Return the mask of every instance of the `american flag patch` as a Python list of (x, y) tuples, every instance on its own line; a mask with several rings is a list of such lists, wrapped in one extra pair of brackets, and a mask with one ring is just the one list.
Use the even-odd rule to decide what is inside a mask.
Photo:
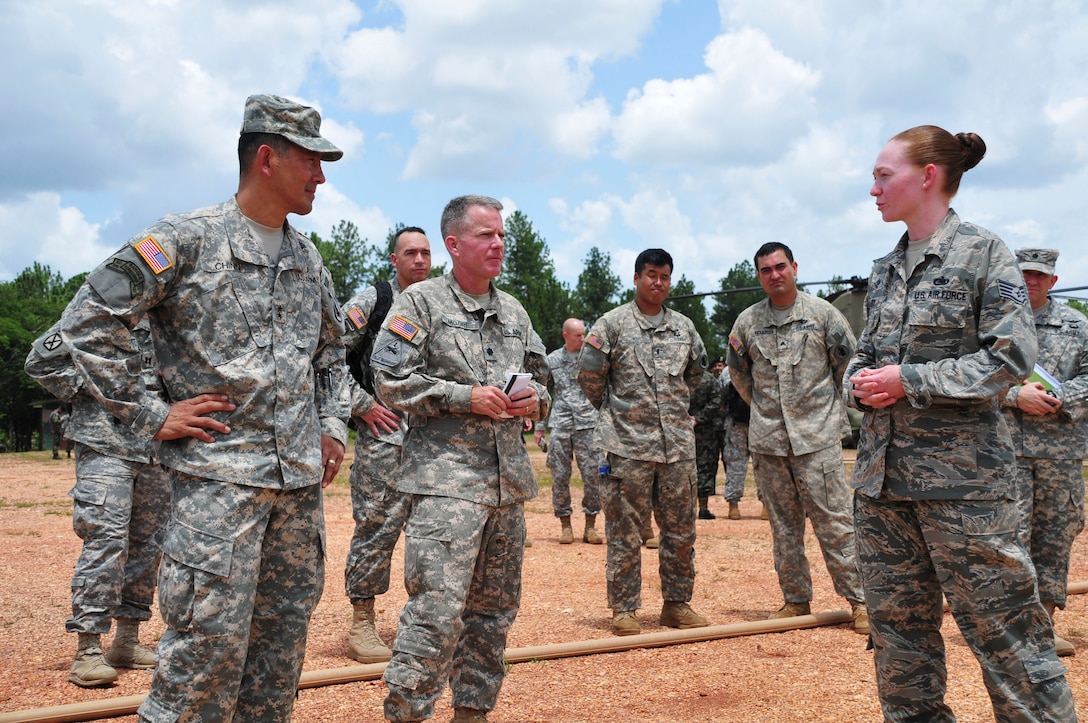
[(999, 296), (1009, 299), (1018, 304), (1022, 305), (1026, 303), (1028, 299), (1026, 289), (1023, 285), (1019, 285), (1008, 281), (998, 279)]
[(149, 236), (142, 241), (134, 245), (134, 247), (156, 275), (172, 267), (172, 264), (161, 247), (154, 238)]
[(743, 345), (740, 339), (737, 335), (731, 333), (729, 337), (729, 344), (734, 350), (739, 352)]
[(600, 350), (602, 345), (602, 341), (598, 335), (594, 333), (590, 333), (585, 340), (586, 343), (598, 350)]
[(366, 326), (367, 322), (366, 318), (358, 307), (352, 307), (346, 314), (348, 318), (358, 330), (362, 330)]
[(411, 341), (418, 332), (418, 327), (400, 315), (394, 315), (387, 328), (392, 332), (400, 336), (409, 341)]

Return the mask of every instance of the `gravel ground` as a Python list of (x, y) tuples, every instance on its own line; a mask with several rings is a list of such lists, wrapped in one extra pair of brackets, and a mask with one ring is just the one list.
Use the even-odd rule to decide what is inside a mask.
[[(489, 718), (496, 723), (543, 723), (696, 721), (880, 721), (872, 662), (863, 638), (841, 625), (511, 665), (497, 707)], [(70, 608), (68, 584), (80, 543), (71, 530), (71, 503), (66, 494), (74, 479), (72, 462), (46, 453), (0, 454), (0, 714), (146, 693), (151, 675), (145, 671), (122, 671), (118, 683), (107, 689), (83, 690), (66, 682), (75, 640), (62, 629)], [(525, 506), (533, 546), (526, 551), (523, 605), (510, 637), (510, 648), (612, 637), (604, 583), (605, 546), (557, 544), (559, 527), (550, 510), (550, 487), (542, 485), (541, 496)], [(724, 520), (725, 504), (719, 497), (710, 502), (719, 519), (698, 522), (696, 589), (692, 605), (716, 626), (762, 620), (782, 603), (772, 563), (769, 527), (757, 517), (760, 507), (750, 486), (738, 521)], [(318, 671), (355, 665), (347, 655), (346, 634), (351, 610), (343, 592), (343, 565), (353, 525), (345, 470), (325, 494), (328, 541), (328, 582), (311, 626), (305, 671)], [(302, 690), (293, 717), (300, 723), (381, 720), (382, 682), (366, 681)], [(945, 622), (950, 674), (948, 700), (962, 723), (994, 721), (977, 665), (949, 617)], [(1058, 632), (1078, 646), (1079, 657), (1065, 659), (1082, 716), (1088, 699), (1088, 598), (1076, 594), (1058, 618)], [(657, 615), (661, 604), (655, 552), (643, 551), (643, 609), (639, 615), (644, 632), (658, 632)], [(398, 612), (405, 599), (399, 553), (394, 556), (393, 589), (378, 600), (380, 634), (391, 644)], [(807, 540), (815, 584), (814, 612), (845, 610), (845, 602), (835, 596), (811, 532)], [(1070, 581), (1088, 581), (1088, 557), (1082, 535), (1074, 549)], [(157, 617), (142, 628), (143, 642), (154, 642), (164, 629)], [(450, 719), (449, 691), (438, 701), (435, 720)], [(549, 481), (542, 455), (529, 444), (541, 481)], [(135, 722), (135, 715), (114, 719)]]

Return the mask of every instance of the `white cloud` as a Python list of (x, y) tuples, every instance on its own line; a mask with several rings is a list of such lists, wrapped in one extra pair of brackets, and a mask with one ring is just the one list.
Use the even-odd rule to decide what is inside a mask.
[(62, 205), (59, 195), (51, 192), (35, 192), (11, 203), (0, 205), (0, 279), (13, 278), (36, 262), (49, 267), (66, 279), (94, 267), (110, 253), (120, 246), (120, 241), (106, 245), (99, 241), (99, 225), (88, 222), (78, 208)]
[(812, 95), (821, 75), (774, 49), (765, 33), (750, 28), (716, 37), (707, 48), (704, 61), (711, 72), (671, 81), (654, 79), (630, 94), (616, 123), (616, 157), (628, 163), (687, 166), (731, 162), (750, 164), (774, 159), (783, 149), (783, 141), (803, 132), (815, 102)]

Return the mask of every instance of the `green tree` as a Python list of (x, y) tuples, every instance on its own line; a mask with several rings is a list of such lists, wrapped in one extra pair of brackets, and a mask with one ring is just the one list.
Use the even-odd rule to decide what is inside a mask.
[(527, 311), (537, 332), (542, 338), (549, 351), (562, 345), (562, 324), (570, 315), (570, 292), (566, 286), (558, 281), (546, 241), (536, 232), (527, 216), (520, 211), (515, 211), (506, 221), (505, 254), (502, 271), (495, 281), (496, 286), (517, 298)]
[[(683, 275), (671, 285), (670, 298), (666, 303), (670, 308), (683, 314), (691, 320), (704, 343), (706, 347), (709, 358), (713, 358), (721, 353), (720, 346), (709, 321), (703, 297), (695, 295), (694, 283)], [(686, 297), (675, 299), (674, 297)]]
[[(390, 272), (389, 267), (388, 255), (383, 256), (381, 249), (360, 238), (358, 230), (354, 223), (342, 219), (332, 232), (331, 240), (325, 241), (315, 232), (311, 234), (311, 239), (322, 257), (324, 264), (331, 274), (335, 290), (340, 304), (346, 303), (357, 290), (382, 278), (388, 278)], [(384, 272), (387, 276), (379, 277)]]
[(1088, 303), (1077, 299), (1069, 299), (1066, 303), (1071, 307), (1079, 311), (1084, 314), (1088, 315)]
[(571, 300), (571, 316), (581, 319), (589, 326), (609, 310), (618, 304), (621, 293), (621, 280), (611, 269), (611, 256), (594, 246), (589, 251), (584, 261), (584, 267), (578, 278)]
[(734, 323), (742, 311), (766, 297), (760, 286), (754, 265), (747, 259), (732, 267), (725, 277), (720, 280), (720, 292), (716, 294), (710, 320), (716, 342), (716, 348), (723, 350), (727, 349), (728, 338)]
[(23, 364), (34, 340), (58, 319), (70, 299), (87, 275), (83, 273), (66, 281), (47, 266), (36, 263), (9, 282), (0, 282), (0, 448), (15, 451), (26, 451), (32, 449), (35, 433), (40, 428), (40, 412), (31, 405), (50, 401), (50, 395), (23, 372)]

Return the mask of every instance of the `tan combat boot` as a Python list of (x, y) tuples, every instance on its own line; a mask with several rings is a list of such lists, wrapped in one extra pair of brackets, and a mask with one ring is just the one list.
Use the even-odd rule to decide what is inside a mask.
[(386, 662), (391, 660), (392, 652), (383, 642), (376, 632), (375, 623), (374, 598), (369, 598), (357, 603), (353, 603), (353, 613), (352, 626), (349, 632), (348, 641), (352, 657), (359, 662), (366, 664)]
[(583, 536), (583, 542), (590, 544), (598, 545), (602, 544), (603, 541), (597, 532), (595, 528), (596, 515), (586, 514), (585, 529)]
[[(1075, 656), (1076, 652), (1075, 646), (1071, 642), (1060, 637), (1054, 632), (1053, 634), (1056, 652), (1059, 657), (1064, 657)], [(1057, 607), (1055, 602), (1044, 601), (1043, 605), (1047, 612), (1051, 620), (1053, 628), (1054, 613)]]
[(116, 670), (105, 661), (98, 634), (80, 633), (77, 651), (70, 669), (68, 681), (78, 686), (88, 688), (108, 685), (116, 681), (118, 676)]
[(733, 520), (737, 520), (741, 519), (741, 514), (739, 508), (739, 503), (736, 501), (729, 501), (728, 519)]
[(569, 515), (559, 517), (561, 524), (561, 534), (559, 540), (559, 544), (571, 544), (574, 542), (574, 538), (571, 525), (571, 519)]
[(811, 614), (810, 602), (793, 603), (787, 602), (778, 610), (768, 616), (767, 620), (786, 618)]
[(474, 709), (458, 707), (454, 709), (454, 716), (451, 720), (451, 723), (487, 723), (487, 712)]
[(663, 606), (659, 620), (661, 626), (682, 629), (688, 629), (708, 626), (707, 619), (697, 613), (685, 602), (672, 602), (666, 601)]
[(639, 634), (641, 630), (635, 611), (617, 611), (613, 613), (612, 630), (615, 635), (623, 636)]
[(855, 633), (862, 635), (869, 635), (870, 631), (870, 627), (869, 618), (865, 604), (860, 602), (852, 602), (851, 626)]
[(106, 663), (116, 668), (143, 669), (152, 669), (156, 667), (157, 661), (154, 651), (147, 649), (139, 643), (138, 634), (139, 620), (120, 618), (116, 620), (117, 626), (115, 635), (110, 648), (105, 657)]
[(761, 507), (760, 518), (762, 520), (769, 520), (769, 515), (765, 504)]

